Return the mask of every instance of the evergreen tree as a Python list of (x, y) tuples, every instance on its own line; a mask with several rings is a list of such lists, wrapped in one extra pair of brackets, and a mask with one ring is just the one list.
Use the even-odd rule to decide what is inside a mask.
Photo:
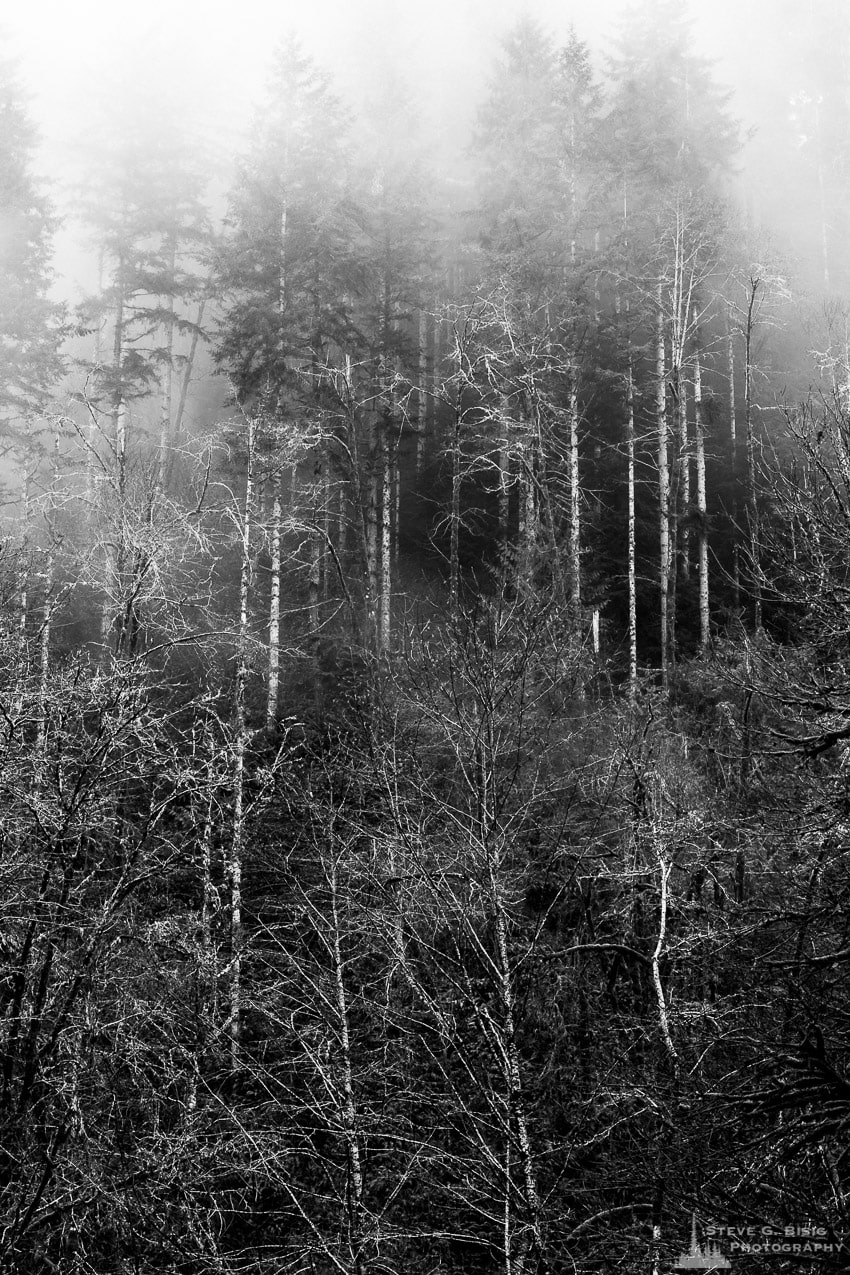
[(94, 128), (101, 146), (92, 156), (80, 212), (92, 232), (101, 272), (100, 290), (82, 303), (81, 314), (94, 333), (93, 372), (82, 395), (88, 416), (87, 498), (104, 567), (101, 631), (104, 647), (122, 655), (134, 654), (141, 639), (141, 603), (157, 573), (154, 564), (180, 517), (179, 510), (164, 500), (182, 408), (175, 409), (174, 376), (181, 368), (187, 377), (200, 331), (196, 308), (205, 296), (210, 231), (203, 199), (204, 179), (196, 156), (190, 156), (188, 140), (173, 127), (174, 103), (165, 92), (152, 105), (142, 89), (121, 95), (121, 109)]
[(689, 560), (691, 455), (688, 418), (689, 383), (697, 325), (712, 301), (712, 282), (717, 270), (723, 223), (718, 201), (721, 180), (731, 165), (738, 133), (706, 64), (692, 53), (687, 19), (680, 6), (670, 2), (648, 13), (633, 11), (626, 17), (619, 56), (612, 61), (614, 101), (608, 120), (612, 223), (619, 228), (623, 251), (617, 270), (624, 282), (624, 299), (636, 320), (640, 314), (647, 347), (651, 340), (654, 378), (657, 483), (659, 654), (665, 684), (676, 657), (677, 585), (689, 580)]
[[(435, 285), (436, 263), (433, 193), (421, 149), (416, 144), (416, 122), (411, 109), (392, 109), (403, 90), (399, 83), (389, 80), (368, 106), (360, 159), (359, 204), (363, 210), (356, 305), (353, 315), (356, 326), (362, 438), (358, 450), (364, 464), (362, 490), (366, 504), (353, 515), (365, 524), (367, 557), (364, 569), (371, 579), (378, 645), (386, 648), (390, 637), (393, 585), (398, 556), (404, 462), (422, 400), (413, 409), (412, 386), (421, 386), (420, 316)], [(350, 458), (343, 452), (341, 472), (350, 479)]]
[(559, 150), (563, 134), (557, 106), (558, 81), (558, 57), (552, 41), (533, 20), (524, 17), (504, 38), (501, 64), (492, 78), (489, 95), (480, 113), (475, 140), (482, 242), (495, 273), (508, 271), (518, 286), (536, 295), (551, 282), (552, 271), (560, 262), (562, 248), (556, 235), (564, 205), (564, 176), (559, 164)]
[(594, 77), (588, 46), (577, 37), (575, 30), (571, 29), (567, 44), (559, 53), (556, 80), (556, 119), (559, 127), (558, 152), (566, 187), (566, 198), (560, 217), (566, 221), (570, 265), (574, 267), (581, 249), (587, 250), (595, 245), (595, 223), (601, 218), (602, 206), (599, 199), (604, 171), (600, 159), (602, 95)]
[(650, 8), (630, 9), (624, 18), (619, 40), (619, 50), (611, 60), (609, 73), (615, 91), (609, 123), (613, 143), (620, 158), (612, 167), (625, 163), (630, 177), (630, 204), (635, 209), (640, 191), (652, 204), (664, 192), (678, 184), (693, 191), (714, 181), (728, 170), (737, 145), (737, 127), (727, 112), (728, 96), (716, 86), (709, 64), (693, 52), (688, 14), (678, 0), (662, 0)]
[(99, 406), (114, 416), (125, 414), (129, 404), (149, 396), (160, 386), (170, 408), (172, 374), (185, 362), (175, 340), (181, 336), (191, 340), (199, 330), (192, 311), (205, 292), (211, 232), (203, 199), (204, 180), (197, 155), (191, 152), (188, 139), (175, 130), (167, 99), (141, 113), (137, 95), (124, 99), (122, 111), (99, 126), (99, 149), (90, 157), (91, 170), (81, 201), (81, 215), (90, 229), (102, 272), (99, 291), (82, 302), (81, 313), (96, 333), (94, 357), (98, 373), (95, 392)]
[(0, 367), (0, 414), (14, 434), (21, 430), (23, 417), (43, 405), (47, 394), (60, 373), (61, 308), (49, 298), (51, 239), (55, 223), (51, 208), (31, 172), (36, 140), (14, 64), (6, 57), (0, 59), (0, 342), (3, 346)]
[(357, 231), (347, 181), (350, 164), (343, 111), (325, 77), (292, 39), (278, 48), (251, 147), (242, 161), (230, 198), (226, 237), (219, 256), (217, 283), (225, 302), (216, 357), (242, 397), (270, 390), (277, 395), (300, 390), (297, 374), (324, 360), (329, 341), (346, 348), (351, 294), (355, 283), (351, 275), (352, 247)]

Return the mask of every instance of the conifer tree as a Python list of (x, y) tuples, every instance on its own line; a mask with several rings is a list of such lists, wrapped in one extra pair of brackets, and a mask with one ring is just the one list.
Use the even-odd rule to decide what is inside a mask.
[(133, 99), (126, 104), (127, 118), (113, 119), (97, 151), (81, 204), (80, 214), (90, 229), (101, 262), (102, 288), (82, 303), (81, 314), (97, 332), (101, 349), (111, 354), (100, 358), (92, 399), (111, 420), (119, 468), (127, 460), (126, 418), (131, 405), (161, 389), (159, 421), (148, 430), (163, 475), (170, 441), (174, 371), (184, 363), (174, 341), (181, 334), (191, 341), (199, 332), (190, 312), (205, 292), (210, 233), (202, 197), (204, 180), (186, 141), (167, 124), (169, 116), (164, 104), (161, 111), (145, 114), (143, 123), (133, 109)]
[(364, 392), (371, 397), (373, 409), (364, 448), (368, 470), (367, 541), (374, 548), (378, 646), (385, 650), (390, 638), (395, 565), (398, 559), (400, 492), (408, 442), (412, 442), (412, 385), (421, 386), (420, 318), (425, 304), (423, 296), (436, 264), (429, 175), (416, 142), (417, 124), (412, 112), (396, 106), (403, 87), (390, 80), (369, 106), (360, 177), (359, 205), (363, 210), (358, 293), (355, 312)]
[[(592, 158), (600, 104), (585, 46), (573, 34), (560, 56), (536, 24), (522, 19), (505, 39), (503, 61), (479, 120), (479, 193), (486, 286), (503, 294), (505, 313), (512, 317), (504, 326), (504, 367), (512, 367), (517, 391), (503, 394), (503, 406), (519, 413), (513, 422), (502, 412), (504, 437), (499, 442), (500, 489), (505, 490), (515, 481), (524, 560), (531, 561), (543, 517), (548, 521), (554, 554), (559, 554), (562, 493), (569, 491), (568, 544), (571, 601), (576, 620), (581, 606), (582, 503), (580, 461), (580, 335), (586, 321), (586, 290), (596, 174)], [(556, 429), (543, 428), (535, 407), (541, 374), (547, 381), (545, 394), (559, 421)], [(518, 350), (537, 350), (536, 365), (522, 366)]]
[(322, 362), (330, 341), (342, 349), (347, 344), (352, 240), (355, 232), (346, 173), (349, 167), (344, 113), (326, 77), (292, 39), (278, 47), (250, 149), (242, 159), (230, 198), (226, 236), (219, 258), (216, 284), (225, 301), (216, 358), (231, 378), (241, 399), (262, 392), (297, 401), (303, 387), (310, 393), (310, 379), (300, 380), (314, 362)]
[(105, 570), (101, 632), (104, 650), (123, 655), (134, 653), (140, 636), (140, 599), (152, 574), (157, 542), (168, 536), (159, 521), (171, 522), (174, 511), (166, 492), (184, 400), (175, 404), (175, 372), (188, 378), (201, 330), (197, 322), (207, 285), (210, 231), (203, 199), (205, 177), (187, 139), (173, 125), (180, 112), (165, 91), (152, 103), (140, 88), (118, 96), (122, 107), (91, 126), (91, 136), (98, 144), (84, 159), (88, 171), (78, 211), (88, 230), (99, 261), (99, 289), (80, 304), (81, 319), (94, 334), (94, 367), (89, 362), (83, 399), (88, 416), (87, 461), (90, 510), (102, 548)]
[(4, 429), (20, 437), (26, 416), (40, 407), (60, 373), (61, 308), (49, 298), (51, 243), (55, 222), (49, 202), (39, 188), (32, 170), (36, 139), (14, 63), (3, 57), (0, 61), (0, 342), (4, 354), (0, 366), (0, 416)]
[(327, 78), (291, 39), (276, 50), (252, 145), (241, 161), (231, 194), (225, 234), (217, 264), (216, 285), (224, 305), (215, 357), (244, 405), (263, 397), (264, 438), (257, 438), (258, 457), (265, 453), (272, 496), (272, 543), (268, 721), (275, 718), (278, 682), (281, 551), (281, 472), (285, 457), (306, 475), (305, 507), (297, 511), (305, 536), (309, 626), (313, 648), (318, 635), (323, 543), (321, 530), (327, 498), (328, 458), (320, 411), (321, 385), (329, 361), (340, 361), (351, 342), (350, 310), (352, 246), (355, 230), (350, 197), (344, 114)]
[[(736, 127), (726, 111), (726, 97), (716, 88), (707, 65), (691, 51), (687, 19), (678, 3), (664, 3), (651, 12), (627, 15), (617, 57), (611, 61), (615, 100), (607, 122), (612, 150), (612, 202), (628, 207), (628, 262), (625, 267), (636, 312), (642, 310), (653, 331), (658, 476), (659, 608), (660, 662), (665, 683), (675, 655), (677, 573), (687, 574), (687, 556), (680, 565), (678, 535), (682, 501), (689, 501), (690, 454), (687, 436), (686, 379), (697, 315), (692, 305), (698, 289), (705, 307), (710, 297), (709, 283), (719, 251), (718, 179), (729, 166), (736, 146)], [(687, 521), (680, 546), (687, 555)]]

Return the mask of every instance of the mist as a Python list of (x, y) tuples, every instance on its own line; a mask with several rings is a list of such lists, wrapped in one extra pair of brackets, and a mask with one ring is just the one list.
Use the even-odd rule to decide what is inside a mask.
[[(617, 0), (583, 3), (441, 0), (427, 6), (399, 5), (390, 0), (336, 0), (319, 6), (246, 0), (235, 13), (231, 5), (184, 0), (177, 7), (159, 0), (133, 11), (97, 0), (8, 5), (4, 17), (4, 47), (17, 60), (41, 137), (38, 165), (62, 221), (73, 215), (74, 189), (79, 187), (81, 154), (97, 147), (98, 123), (118, 109), (127, 119), (135, 108), (141, 117), (159, 97), (168, 101), (174, 127), (204, 146), (211, 175), (224, 184), (236, 156), (243, 152), (268, 72), (270, 51), (293, 34), (310, 57), (331, 76), (334, 88), (356, 118), (378, 97), (397, 101), (413, 141), (439, 170), (461, 173), (468, 166), (476, 116), (499, 61), (502, 38), (519, 17), (530, 16), (561, 45), (572, 28), (588, 45), (602, 80), (623, 18), (634, 6)], [(841, 22), (835, 22), (835, 42), (822, 56), (818, 42), (834, 0), (801, 0), (797, 3), (720, 0), (710, 6), (682, 1), (691, 25), (693, 52), (711, 63), (714, 80), (729, 93), (729, 110), (739, 123), (744, 144), (737, 158), (736, 199), (790, 260), (810, 263), (818, 253), (801, 209), (806, 193), (792, 188), (794, 153), (805, 145), (805, 125), (795, 128), (793, 99), (801, 93), (813, 99), (846, 84), (848, 56)], [(60, 238), (56, 268), (73, 294), (79, 244), (68, 230)], [(843, 162), (839, 156), (823, 156), (826, 169)]]
[(850, 1239), (850, 699), (850, 6), (843, 0), (500, 1), (116, 4), (36, 0), (4, 7), (0, 69), (0, 1271), (21, 1275), (633, 1275), (815, 1260), (846, 1270)]

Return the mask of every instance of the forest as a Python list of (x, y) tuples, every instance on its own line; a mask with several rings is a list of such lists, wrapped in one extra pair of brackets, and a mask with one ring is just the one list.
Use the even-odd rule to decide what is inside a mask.
[[(676, 0), (626, 11), (613, 46), (557, 40), (529, 16), (504, 31), (460, 167), (430, 159), (391, 84), (365, 123), (296, 37), (271, 46), (249, 137), (224, 165), (209, 165), (165, 94), (138, 107), (131, 84), (100, 99), (72, 199), (37, 176), (38, 137), (15, 59), (0, 56), (0, 846), (0, 1270), (15, 1275), (664, 1275), (674, 1269), (847, 1270), (850, 1247), (850, 252), (850, 14), (842, 4), (776, 2), (777, 19), (798, 20), (794, 72), (775, 120), (785, 139), (777, 236), (739, 181), (745, 133)], [(82, 299), (58, 295), (55, 244), (69, 222), (86, 241), (93, 284)]]

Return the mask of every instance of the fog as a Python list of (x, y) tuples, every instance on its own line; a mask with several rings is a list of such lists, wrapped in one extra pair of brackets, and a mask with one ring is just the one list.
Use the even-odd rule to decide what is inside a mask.
[[(80, 120), (102, 93), (104, 80), (152, 95), (166, 87), (196, 121), (205, 119), (222, 141), (245, 130), (252, 106), (261, 95), (270, 51), (279, 40), (294, 32), (309, 55), (330, 72), (341, 95), (355, 105), (389, 77), (405, 86), (432, 144), (449, 150), (467, 145), (472, 117), (498, 54), (502, 35), (524, 14), (533, 17), (560, 43), (573, 27), (601, 64), (615, 41), (619, 19), (631, 6), (622, 0), (529, 0), (432, 0), (427, 4), (400, 4), (390, 0), (326, 0), (320, 5), (268, 0), (245, 0), (237, 6), (223, 0), (156, 0), (132, 8), (98, 0), (37, 0), (30, 4), (9, 4), (4, 14), (7, 45), (18, 59), (50, 162), (62, 161), (62, 152), (80, 136)], [(777, 19), (782, 6), (763, 0), (714, 0), (711, 7), (688, 0), (683, 5), (691, 20), (696, 51), (714, 62), (716, 79), (732, 91), (732, 108), (746, 128), (764, 129), (772, 79), (785, 83), (798, 51), (799, 29)], [(820, 3), (826, 9), (832, 0), (797, 0), (800, 21)]]
[(850, 706), (850, 243), (850, 0), (22, 0), (0, 0), (0, 740), (3, 762), (0, 892), (0, 1270), (3, 1274), (584, 1275), (718, 1266), (714, 1235), (771, 1237), (752, 1251), (820, 1258), (848, 1251), (850, 1072)]
[[(631, 7), (622, 0), (528, 0), (439, 0), (417, 5), (381, 0), (328, 0), (321, 4), (245, 0), (237, 6), (223, 0), (182, 0), (177, 6), (162, 0), (131, 8), (97, 0), (40, 0), (9, 6), (4, 15), (7, 46), (18, 62), (42, 140), (38, 166), (61, 217), (68, 218), (85, 166), (80, 157), (97, 146), (98, 121), (121, 111), (146, 115), (154, 102), (165, 100), (178, 128), (196, 139), (225, 190), (231, 163), (244, 147), (254, 108), (261, 99), (270, 53), (279, 40), (295, 33), (307, 54), (330, 73), (335, 88), (354, 116), (373, 98), (404, 99), (405, 124), (442, 171), (463, 167), (477, 111), (498, 60), (500, 40), (521, 15), (531, 15), (560, 43), (572, 28), (590, 47), (600, 75), (615, 45), (620, 18)], [(839, 36), (823, 49), (824, 22), (836, 9), (835, 0), (716, 0), (710, 5), (682, 0), (690, 20), (695, 51), (712, 62), (715, 81), (730, 91), (730, 111), (739, 121), (745, 142), (738, 161), (738, 200), (784, 254), (804, 258), (814, 254), (799, 206), (807, 192), (789, 190), (787, 156), (806, 142), (806, 123), (794, 128), (792, 99), (802, 91), (812, 102), (842, 75), (846, 98), (847, 50)], [(68, 293), (79, 289), (79, 246), (67, 226), (57, 243), (57, 272), (68, 277)], [(838, 166), (839, 157), (826, 155), (826, 168)], [(822, 82), (818, 46), (823, 50)]]

